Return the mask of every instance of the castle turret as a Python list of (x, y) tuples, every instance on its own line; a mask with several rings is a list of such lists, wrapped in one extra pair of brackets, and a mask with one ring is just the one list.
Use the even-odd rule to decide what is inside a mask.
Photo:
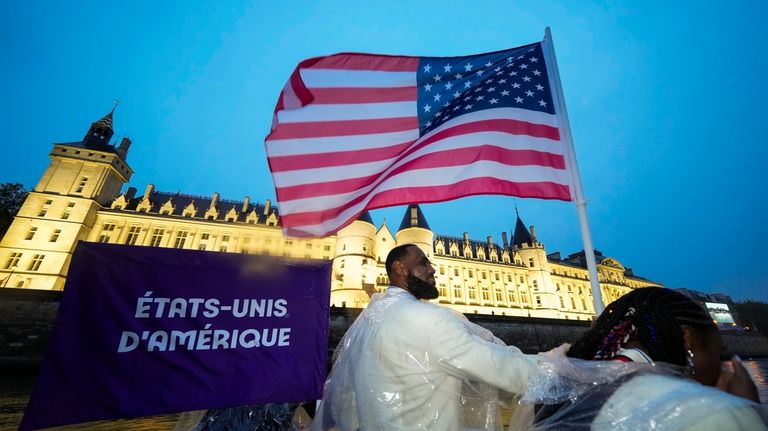
[(424, 252), (431, 260), (434, 254), (433, 245), (433, 234), (425, 217), (418, 204), (413, 204), (408, 206), (398, 230), (396, 234), (397, 245), (412, 243), (420, 247)]
[(370, 301), (370, 296), (375, 293), (376, 273), (376, 263), (374, 247), (375, 243), (376, 231), (373, 221), (368, 211), (364, 211), (358, 219), (342, 229), (337, 233), (336, 250), (333, 267), (331, 301), (332, 305), (359, 308), (366, 306)]
[(515, 260), (528, 267), (528, 276), (526, 280), (525, 290), (530, 299), (530, 303), (532, 307), (531, 316), (552, 317), (552, 310), (558, 309), (559, 305), (555, 287), (551, 277), (550, 267), (547, 258), (544, 245), (536, 239), (534, 226), (529, 230), (522, 221), (518, 213), (511, 245)]

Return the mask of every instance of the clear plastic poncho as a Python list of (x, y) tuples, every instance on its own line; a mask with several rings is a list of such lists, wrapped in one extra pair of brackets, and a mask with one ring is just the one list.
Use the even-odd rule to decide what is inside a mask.
[(657, 430), (661, 431), (682, 430), (766, 430), (766, 411), (764, 406), (711, 387), (704, 386), (686, 376), (685, 370), (680, 367), (661, 363), (649, 364), (615, 361), (590, 361), (568, 358), (564, 354), (569, 346), (565, 345), (549, 352), (540, 354), (538, 371), (532, 379), (511, 420), (509, 429), (522, 430), (609, 430), (614, 431)]
[(497, 386), (511, 393), (522, 393), (535, 367), (535, 358), (528, 357), (514, 347), (506, 346), (489, 331), (468, 321), (464, 316), (448, 308), (418, 300), (402, 289), (390, 287), (386, 293), (373, 295), (371, 302), (350, 327), (335, 350), (333, 369), (326, 383), (323, 398), (312, 425), (312, 430), (467, 430), (502, 430)]

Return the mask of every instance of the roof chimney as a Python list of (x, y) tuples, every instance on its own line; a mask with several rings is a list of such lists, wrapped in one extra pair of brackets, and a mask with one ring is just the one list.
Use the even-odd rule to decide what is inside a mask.
[(268, 216), (271, 205), (271, 201), (270, 199), (266, 199), (265, 201), (263, 213), (263, 214)]
[(154, 189), (154, 185), (151, 183), (147, 185), (147, 186), (144, 193), (144, 199), (149, 199), (150, 195), (153, 193)]
[(245, 196), (241, 212), (243, 213), (247, 212), (250, 203), (250, 199), (249, 196)]
[(138, 190), (134, 187), (129, 187), (125, 193), (125, 196), (126, 200), (130, 200), (133, 199), (137, 191)]
[(492, 236), (488, 236), (487, 238), (487, 242), (489, 246), (493, 246), (493, 238)]
[(536, 234), (535, 228), (532, 224), (530, 227), (530, 232), (533, 242), (538, 242), (538, 240)]
[(503, 246), (505, 249), (509, 247), (507, 234), (506, 231), (505, 231), (501, 233), (502, 237), (502, 242)]
[(126, 160), (128, 151), (130, 146), (132, 142), (129, 138), (125, 137), (123, 137), (119, 146), (116, 151), (117, 154), (124, 160)]
[(218, 204), (219, 198), (219, 194), (218, 192), (214, 192), (211, 200), (210, 207), (211, 208), (216, 208)]

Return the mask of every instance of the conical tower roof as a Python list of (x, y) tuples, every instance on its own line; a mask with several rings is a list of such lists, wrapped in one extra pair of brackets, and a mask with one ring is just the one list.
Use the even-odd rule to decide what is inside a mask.
[(512, 240), (512, 245), (515, 246), (515, 245), (520, 246), (526, 244), (532, 245), (533, 241), (532, 234), (531, 236), (530, 232), (522, 221), (518, 213)]
[(398, 230), (399, 231), (410, 228), (416, 227), (431, 230), (423, 213), (420, 208), (418, 204), (413, 204), (408, 206)]
[(361, 221), (374, 225), (374, 223), (369, 211), (367, 210), (366, 210), (362, 213), (361, 213), (357, 220)]

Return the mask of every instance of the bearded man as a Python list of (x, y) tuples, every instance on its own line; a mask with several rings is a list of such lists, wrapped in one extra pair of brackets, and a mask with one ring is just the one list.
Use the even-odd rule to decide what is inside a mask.
[(417, 245), (408, 244), (395, 247), (386, 258), (386, 268), (391, 284), (385, 293), (372, 295), (371, 302), (345, 334), (334, 355), (334, 365), (325, 387), (323, 399), (312, 426), (316, 430), (430, 430), (501, 429), (497, 388), (512, 394), (522, 394), (536, 367), (535, 357), (526, 356), (517, 348), (506, 345), (488, 331), (470, 322), (462, 315), (448, 308), (423, 300), (438, 298), (433, 265)]

